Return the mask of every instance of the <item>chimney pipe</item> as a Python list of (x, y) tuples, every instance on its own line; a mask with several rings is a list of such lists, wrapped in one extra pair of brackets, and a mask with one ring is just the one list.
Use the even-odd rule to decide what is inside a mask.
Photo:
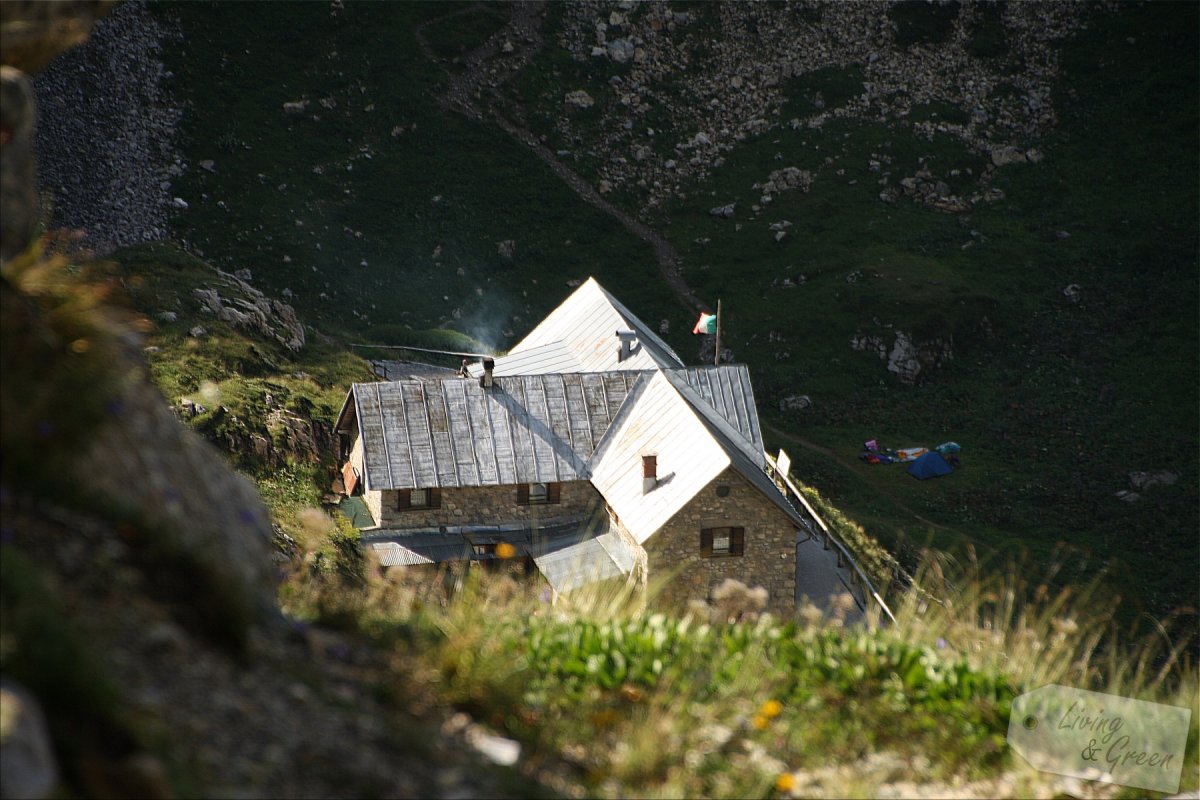
[(642, 457), (643, 463), (643, 494), (647, 494), (657, 486), (657, 467), (655, 455), (646, 455)]
[(620, 342), (620, 349), (617, 361), (622, 362), (631, 357), (633, 345), (637, 335), (635, 331), (629, 330), (616, 330), (616, 334)]
[(482, 361), (484, 370), (483, 374), (480, 378), (480, 385), (483, 389), (492, 387), (493, 381), (494, 360), (491, 358), (486, 358)]

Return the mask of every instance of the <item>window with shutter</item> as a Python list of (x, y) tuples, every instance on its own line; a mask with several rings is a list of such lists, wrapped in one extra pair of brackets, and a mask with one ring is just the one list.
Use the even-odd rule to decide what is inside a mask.
[(701, 557), (709, 558), (713, 557), (742, 556), (744, 552), (744, 527), (718, 527), (702, 529), (700, 540)]
[(441, 489), (403, 489), (397, 491), (396, 511), (407, 510), (441, 508)]
[(655, 455), (647, 455), (642, 457), (643, 465), (643, 478), (657, 478), (657, 459)]
[(560, 504), (561, 488), (561, 483), (531, 483), (517, 486), (517, 502), (521, 505)]

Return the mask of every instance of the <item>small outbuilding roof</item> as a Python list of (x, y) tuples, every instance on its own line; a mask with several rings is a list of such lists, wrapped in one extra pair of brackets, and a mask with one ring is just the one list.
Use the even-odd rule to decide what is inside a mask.
[(514, 557), (530, 557), (555, 591), (566, 592), (595, 582), (628, 576), (636, 566), (636, 556), (625, 540), (611, 530), (606, 514), (550, 521), (535, 528), (527, 524), (495, 526), (464, 526), (436, 530), (380, 531), (364, 534), (362, 542), (383, 567), (408, 566), (456, 561), (494, 561), (498, 558), (491, 549), (484, 553), (476, 552), (474, 545), (506, 542), (514, 547)]

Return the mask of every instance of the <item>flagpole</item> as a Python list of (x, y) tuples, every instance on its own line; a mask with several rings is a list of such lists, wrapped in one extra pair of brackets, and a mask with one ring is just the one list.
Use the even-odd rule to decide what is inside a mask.
[(716, 337), (715, 344), (714, 365), (719, 365), (720, 359), (721, 333), (721, 301), (718, 299), (716, 315)]

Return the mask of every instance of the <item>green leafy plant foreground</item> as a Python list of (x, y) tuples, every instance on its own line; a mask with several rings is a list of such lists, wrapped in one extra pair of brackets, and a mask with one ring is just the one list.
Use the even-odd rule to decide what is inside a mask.
[[(329, 570), (296, 573), (285, 589), (290, 613), (358, 629), (391, 652), (393, 677), (410, 692), (414, 684), (522, 744), (527, 761), (563, 773), (572, 792), (587, 796), (871, 796), (886, 786), (957, 787), (968, 796), (1053, 793), (1055, 777), (1033, 771), (1009, 749), (1006, 737), (1014, 697), (1044, 683), (1059, 683), (1184, 706), (1196, 702), (1195, 669), (1153, 641), (1098, 648), (1093, 632), (1111, 625), (1111, 613), (1093, 613), (1086, 594), (1043, 597), (1008, 578), (988, 577), (980, 567), (933, 560), (916, 577), (913, 589), (898, 601), (895, 625), (847, 627), (836, 617), (805, 606), (791, 621), (764, 617), (753, 623), (709, 624), (699, 612), (674, 618), (610, 589), (552, 602), (539, 586), (506, 571), (468, 570), (463, 590), (448, 599), (434, 573), (394, 572), (353, 586)], [(1193, 726), (1185, 764), (1195, 763), (1196, 730)], [(1196, 785), (1196, 769), (1187, 767), (1181, 788)]]

